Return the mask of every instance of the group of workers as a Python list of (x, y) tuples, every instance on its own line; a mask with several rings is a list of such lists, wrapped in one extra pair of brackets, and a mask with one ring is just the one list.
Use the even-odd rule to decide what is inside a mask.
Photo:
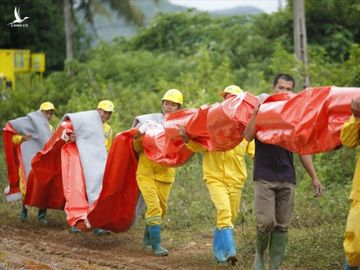
[[(254, 159), (254, 170), (253, 174), (255, 201), (256, 227), (256, 253), (252, 269), (259, 270), (265, 269), (265, 253), (268, 248), (270, 270), (280, 269), (285, 252), (289, 228), (294, 207), (296, 177), (293, 161), (293, 153), (279, 146), (263, 143), (257, 139), (255, 121), (263, 96), (259, 96), (259, 104), (254, 109), (244, 133), (245, 138), (239, 145), (228, 151), (209, 151), (201, 145), (190, 139), (184, 128), (180, 128), (179, 133), (187, 148), (194, 152), (201, 152), (203, 156), (203, 177), (216, 210), (216, 223), (213, 236), (213, 245), (214, 259), (220, 264), (228, 263), (235, 265), (237, 261), (234, 228), (240, 205), (242, 190), (247, 177), (245, 154)], [(142, 142), (144, 134), (156, 124), (161, 124), (164, 115), (179, 110), (183, 107), (184, 101), (182, 93), (176, 89), (170, 89), (164, 95), (161, 101), (161, 113), (153, 113), (136, 117), (133, 126), (138, 129), (133, 139), (133, 149), (137, 153), (138, 161), (136, 176), (138, 186), (146, 205), (144, 237), (143, 241), (144, 247), (150, 246), (155, 257), (168, 255), (168, 250), (161, 245), (161, 223), (167, 211), (170, 191), (175, 178), (175, 168), (166, 167), (151, 160), (144, 154)], [(346, 226), (344, 246), (346, 257), (344, 269), (349, 270), (357, 269), (360, 264), (360, 180), (360, 159), (359, 157), (353, 181), (353, 188), (350, 197), (352, 203)], [(27, 133), (21, 124), (16, 125), (17, 119), (9, 121), (17, 133), (12, 138), (13, 144), (21, 144), (23, 153), (22, 157), (28, 168), (20, 166), (19, 173), (20, 190), (24, 193), (26, 189), (26, 179), (32, 156), (23, 154), (29, 151), (24, 146), (37, 137), (49, 138), (53, 129), (49, 123), (56, 107), (51, 102), (45, 102), (40, 105), (37, 118), (47, 123), (47, 130), (43, 128), (36, 131), (45, 133), (45, 135)], [(360, 96), (351, 103), (353, 115), (344, 125), (341, 134), (343, 144), (350, 147), (360, 144)], [(108, 100), (102, 100), (96, 108), (103, 124), (104, 142), (108, 152), (115, 134), (107, 123), (114, 111), (114, 104)], [(318, 178), (310, 155), (299, 155), (302, 164), (309, 175), (317, 197), (322, 194), (323, 188)], [(295, 84), (294, 78), (287, 74), (278, 74), (273, 81), (273, 92), (293, 91)], [(241, 93), (241, 88), (235, 85), (229, 85), (219, 95), (225, 100)], [(46, 225), (46, 209), (39, 209), (38, 220)], [(68, 142), (76, 142), (76, 132), (62, 138)], [(27, 217), (27, 207), (23, 205), (20, 216), (21, 220), (25, 221)], [(43, 140), (37, 147), (43, 147), (47, 140)], [(71, 232), (79, 232), (78, 228), (72, 227)], [(97, 228), (99, 235), (107, 232)]]

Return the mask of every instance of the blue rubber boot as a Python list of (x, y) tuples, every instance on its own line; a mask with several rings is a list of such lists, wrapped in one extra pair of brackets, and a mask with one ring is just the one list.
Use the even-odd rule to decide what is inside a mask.
[(110, 231), (101, 229), (102, 228), (95, 228), (93, 231), (94, 234), (97, 235), (109, 235), (110, 233)]
[(225, 253), (221, 237), (221, 234), (219, 229), (215, 228), (214, 231), (213, 245), (214, 257), (217, 263), (226, 263)]
[(81, 230), (78, 228), (74, 226), (71, 226), (70, 231), (72, 233), (81, 233)]
[(161, 242), (160, 235), (160, 225), (150, 225), (149, 228), (150, 240), (152, 248), (153, 254), (156, 256), (167, 256), (168, 254), (168, 250), (160, 245), (160, 240)]
[(24, 222), (26, 221), (28, 216), (28, 211), (27, 209), (23, 204), (22, 207), (20, 214), (20, 219), (23, 223)]
[(347, 260), (347, 258), (344, 263), (344, 270), (357, 270), (360, 268), (358, 266), (352, 267), (354, 266), (350, 266)]
[(224, 249), (225, 253), (225, 257), (228, 262), (232, 264), (230, 265), (236, 265), (237, 260), (236, 255), (236, 251), (234, 239), (233, 234), (233, 228), (229, 227), (227, 227), (220, 230), (220, 234)]
[(46, 215), (47, 209), (45, 208), (39, 208), (38, 215), (38, 219), (41, 224), (45, 225), (47, 224)]
[(143, 244), (144, 248), (149, 247), (147, 246), (151, 246), (150, 236), (149, 227), (148, 225), (145, 226), (144, 235)]

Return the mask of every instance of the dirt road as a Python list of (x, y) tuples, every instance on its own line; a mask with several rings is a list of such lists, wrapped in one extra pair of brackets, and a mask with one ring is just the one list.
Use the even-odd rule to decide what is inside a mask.
[(151, 255), (151, 250), (143, 250), (142, 245), (142, 233), (141, 228), (136, 228), (128, 232), (103, 236), (98, 236), (91, 233), (71, 234), (67, 228), (62, 226), (52, 227), (53, 226), (42, 227), (34, 221), (34, 224), (20, 224), (13, 226), (0, 225), (0, 269), (90, 269), (94, 270), (117, 269), (210, 269), (216, 267), (211, 261), (211, 239), (206, 239), (200, 243), (192, 241), (186, 245), (179, 247), (174, 246), (171, 239), (167, 239), (167, 246), (170, 251), (170, 255), (166, 257), (158, 258)]

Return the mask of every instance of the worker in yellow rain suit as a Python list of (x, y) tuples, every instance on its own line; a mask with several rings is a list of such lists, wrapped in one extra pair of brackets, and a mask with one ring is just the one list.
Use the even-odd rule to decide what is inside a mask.
[[(111, 126), (106, 122), (110, 120), (111, 116), (114, 111), (114, 105), (112, 101), (108, 100), (103, 100), (98, 103), (97, 107), (97, 111), (99, 114), (103, 124), (104, 140), (105, 146), (108, 153), (110, 149), (113, 141), (114, 135), (114, 133), (111, 127)], [(104, 230), (100, 228), (95, 228), (93, 232), (97, 235), (102, 235), (109, 234), (110, 232), (106, 230)], [(70, 232), (75, 233), (79, 233), (82, 231), (73, 225), (70, 229)], [(69, 138), (71, 142), (76, 140), (76, 138), (75, 134), (71, 134)]]
[(136, 175), (138, 185), (144, 199), (146, 206), (146, 215), (145, 213), (146, 225), (144, 235), (144, 246), (149, 246), (151, 245), (154, 256), (164, 256), (168, 255), (168, 250), (160, 245), (160, 232), (162, 220), (167, 212), (169, 194), (173, 183), (175, 179), (175, 168), (165, 167), (150, 160), (143, 152), (142, 139), (147, 129), (151, 128), (154, 122), (160, 123), (163, 114), (173, 112), (179, 110), (183, 104), (183, 95), (178, 89), (169, 89), (164, 95), (162, 99), (162, 114), (153, 114), (146, 115), (144, 116), (148, 121), (144, 123), (139, 122), (138, 126), (138, 132), (135, 134), (133, 144), (134, 149), (139, 155), (139, 160)]
[[(357, 270), (360, 266), (360, 156), (358, 156), (357, 163), (353, 179), (352, 190), (350, 195), (351, 205), (346, 224), (344, 246), (346, 257), (344, 269), (347, 270)], [(341, 132), (341, 140), (343, 145), (350, 147), (360, 145), (360, 95), (352, 102), (351, 106), (353, 114), (343, 126)]]
[[(240, 205), (242, 189), (247, 178), (246, 166), (244, 157), (246, 153), (252, 158), (254, 157), (255, 147), (253, 141), (249, 142), (244, 139), (241, 143), (234, 148), (228, 151), (220, 152), (216, 151), (212, 152), (208, 152), (205, 148), (189, 139), (183, 128), (181, 128), (180, 133), (189, 149), (195, 152), (204, 152), (203, 163), (203, 177), (217, 212), (217, 223), (214, 232), (214, 236), (213, 247), (215, 260), (219, 263), (224, 263), (229, 260), (233, 265), (237, 262), (236, 255), (236, 249), (233, 234), (233, 229), (238, 213)], [(242, 91), (239, 86), (231, 85), (223, 90), (220, 94), (224, 100), (230, 97), (241, 93)]]
[(100, 115), (101, 118), (103, 123), (104, 136), (104, 140), (107, 152), (110, 150), (114, 136), (114, 132), (110, 126), (107, 122), (110, 118), (113, 111), (114, 113), (114, 104), (109, 100), (104, 100), (100, 101), (97, 107), (97, 110)]
[[(50, 102), (43, 102), (40, 106), (39, 110), (40, 110), (42, 114), (46, 119), (49, 122), (51, 119), (53, 115), (55, 108), (55, 106)], [(21, 134), (19, 134), (13, 135), (12, 140), (13, 144), (20, 144), (24, 142), (32, 140), (33, 136), (35, 136), (38, 134), (27, 134), (19, 135)], [(26, 190), (24, 177), (25, 175), (21, 168), (19, 168), (19, 187), (23, 197), (24, 198)], [(39, 222), (43, 224), (47, 224), (46, 215), (46, 210), (48, 209), (43, 208), (39, 208), (38, 214), (38, 218)], [(20, 214), (20, 219), (21, 221), (25, 221), (27, 219), (28, 215), (28, 210), (25, 205), (22, 205), (22, 208)], [(49, 129), (51, 134), (53, 132), (53, 128), (51, 124), (50, 123), (48, 123)]]

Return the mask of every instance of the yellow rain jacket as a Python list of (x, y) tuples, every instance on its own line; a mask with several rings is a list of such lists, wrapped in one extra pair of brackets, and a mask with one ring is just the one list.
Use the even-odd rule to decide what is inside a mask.
[(204, 157), (203, 160), (203, 177), (205, 181), (209, 179), (217, 179), (225, 184), (232, 185), (236, 187), (242, 188), (247, 177), (247, 173), (245, 161), (244, 157), (246, 153), (253, 159), (255, 151), (255, 146), (253, 141), (249, 142), (244, 139), (239, 145), (232, 149), (228, 151), (222, 152), (211, 152), (207, 151), (204, 147), (190, 140), (187, 146), (191, 151), (196, 152), (203, 152)]
[(134, 150), (139, 154), (139, 160), (136, 175), (138, 185), (147, 207), (145, 217), (147, 225), (156, 225), (160, 224), (168, 209), (168, 200), (172, 184), (174, 182), (176, 170), (173, 168), (166, 167), (154, 162), (147, 158), (143, 151), (143, 146), (142, 144), (143, 136), (138, 139), (134, 139), (133, 144)]
[(137, 177), (148, 177), (157, 180), (157, 181), (170, 183), (174, 182), (175, 178), (175, 168), (171, 168), (163, 166), (155, 162), (154, 162), (147, 158), (143, 151), (142, 141), (142, 137), (133, 142), (134, 149), (139, 155), (139, 160), (138, 164), (137, 173), (136, 172)]
[(103, 122), (103, 128), (105, 140), (105, 144), (107, 152), (109, 152), (110, 149), (113, 141), (114, 135), (114, 133), (110, 125), (105, 122), (104, 124)]
[(210, 196), (214, 204), (217, 211), (217, 228), (220, 229), (228, 227), (232, 227), (237, 218), (241, 200), (242, 189), (247, 177), (246, 163), (244, 157), (246, 153), (253, 159), (255, 151), (255, 146), (253, 141), (249, 142), (244, 140), (237, 146), (229, 151), (221, 152), (209, 152), (202, 146), (190, 140), (187, 144), (187, 147), (194, 152), (203, 152), (203, 176), (209, 191)]
[[(346, 224), (345, 233), (344, 246), (344, 250), (348, 261), (350, 265), (355, 267), (360, 265), (360, 197), (360, 156), (358, 156), (357, 163), (353, 179), (352, 186), (352, 190), (350, 195), (350, 199), (352, 200)], [(360, 144), (360, 138), (359, 134), (360, 128), (360, 118), (356, 118), (352, 115), (349, 120), (343, 125), (341, 132), (341, 140), (344, 145), (350, 147), (354, 147)]]

